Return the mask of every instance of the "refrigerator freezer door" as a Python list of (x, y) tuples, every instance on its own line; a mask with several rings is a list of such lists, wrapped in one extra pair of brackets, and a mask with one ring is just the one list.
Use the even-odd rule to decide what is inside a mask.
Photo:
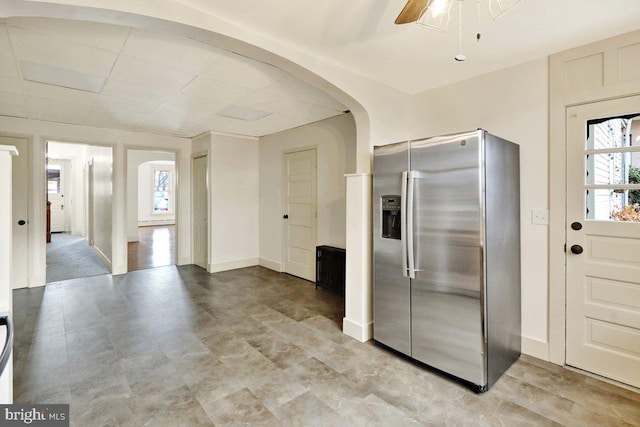
[(411, 161), (414, 178), (414, 245), (416, 276), (411, 285), (412, 339), (412, 357), (438, 369), (480, 386), (486, 385), (486, 369), (484, 360), (483, 301), (484, 294), (482, 232), (482, 133), (478, 131), (454, 136), (434, 138), (413, 142), (411, 146)]
[[(408, 143), (400, 143), (374, 148), (373, 209), (374, 284), (374, 339), (379, 342), (407, 355), (411, 355), (410, 308), (410, 281), (404, 268), (403, 255), (407, 256), (403, 246), (406, 242), (405, 225), (401, 224), (402, 239), (383, 237), (383, 200), (386, 200), (385, 209), (389, 207), (390, 201), (399, 197), (401, 209), (406, 202), (402, 194), (403, 190), (402, 177), (408, 175), (402, 173), (409, 169), (409, 160)], [(405, 217), (404, 210), (401, 216)]]

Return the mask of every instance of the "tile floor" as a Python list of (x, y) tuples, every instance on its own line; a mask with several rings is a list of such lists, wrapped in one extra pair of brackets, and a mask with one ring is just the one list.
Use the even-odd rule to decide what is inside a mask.
[(338, 325), (342, 316), (342, 299), (302, 280), (257, 267), (210, 275), (196, 266), (170, 267), (128, 273), (122, 276), (101, 276), (60, 282), (43, 288), (14, 291), (15, 339), (15, 403), (70, 403), (72, 426), (193, 426), (206, 425), (363, 426), (455, 426), (640, 425), (640, 394), (624, 389), (524, 355), (490, 391), (480, 396), (457, 383), (408, 361), (371, 343), (362, 344), (342, 334)]

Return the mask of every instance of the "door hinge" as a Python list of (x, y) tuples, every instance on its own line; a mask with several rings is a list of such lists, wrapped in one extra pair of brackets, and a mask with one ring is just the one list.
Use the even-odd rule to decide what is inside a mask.
[(564, 247), (564, 251), (566, 254), (567, 250), (567, 246), (565, 242)]

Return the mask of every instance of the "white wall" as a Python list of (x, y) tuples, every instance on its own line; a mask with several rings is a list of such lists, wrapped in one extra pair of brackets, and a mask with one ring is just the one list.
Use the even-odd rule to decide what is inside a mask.
[(345, 174), (355, 172), (356, 164), (356, 134), (355, 123), (350, 113), (260, 138), (259, 148), (260, 156), (260, 264), (280, 272), (282, 260), (282, 163), (284, 151), (304, 147), (317, 147), (317, 245), (327, 245), (346, 248), (346, 191)]
[(218, 135), (211, 135), (210, 175), (211, 179), (211, 216), (210, 220), (211, 230), (211, 256), (212, 271), (218, 271), (258, 264), (258, 141), (254, 139), (240, 138)]
[(111, 266), (113, 245), (112, 236), (112, 217), (113, 185), (112, 181), (113, 177), (113, 162), (112, 147), (107, 147), (91, 146), (88, 150), (88, 155), (93, 163), (93, 199), (94, 249), (100, 253), (105, 261)]
[(413, 102), (413, 115), (412, 136), (416, 138), (483, 128), (496, 135), (519, 144), (520, 148), (522, 276), (522, 316), (523, 352), (548, 359), (547, 319), (548, 314), (548, 225), (532, 225), (532, 209), (548, 209), (548, 64), (546, 58), (485, 75), (415, 96)]
[[(138, 223), (139, 217), (138, 212), (139, 208), (138, 203), (139, 195), (138, 172), (138, 167), (145, 162), (154, 161), (175, 161), (175, 153), (144, 150), (137, 150), (131, 149), (127, 151), (127, 238), (128, 242), (139, 241), (138, 232)], [(175, 210), (173, 219), (175, 223)]]
[(192, 145), (192, 154), (208, 154), (209, 195), (210, 213), (209, 219), (210, 235), (209, 271), (213, 272), (258, 265), (259, 214), (258, 197), (258, 139), (218, 134), (205, 134), (194, 139)]

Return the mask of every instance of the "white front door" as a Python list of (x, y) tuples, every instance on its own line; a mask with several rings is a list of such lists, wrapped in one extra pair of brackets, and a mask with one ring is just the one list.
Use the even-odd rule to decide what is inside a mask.
[(284, 272), (315, 282), (316, 211), (316, 175), (316, 149), (287, 153), (284, 157), (284, 207), (285, 211), (283, 216), (284, 226)]
[(27, 287), (28, 283), (28, 179), (28, 141), (22, 138), (4, 137), (0, 137), (0, 145), (8, 145), (17, 147), (19, 155), (12, 157), (12, 222), (13, 226), (12, 241), (12, 289)]
[(193, 250), (194, 264), (206, 269), (208, 264), (208, 212), (207, 181), (207, 156), (198, 157), (193, 160)]
[(49, 159), (47, 166), (47, 183), (48, 201), (51, 202), (50, 209), (50, 228), (51, 232), (65, 232), (65, 220), (64, 177), (65, 171), (64, 162), (52, 159)]
[(640, 388), (640, 97), (636, 96), (567, 108), (567, 141), (566, 296), (566, 364), (598, 374)]

